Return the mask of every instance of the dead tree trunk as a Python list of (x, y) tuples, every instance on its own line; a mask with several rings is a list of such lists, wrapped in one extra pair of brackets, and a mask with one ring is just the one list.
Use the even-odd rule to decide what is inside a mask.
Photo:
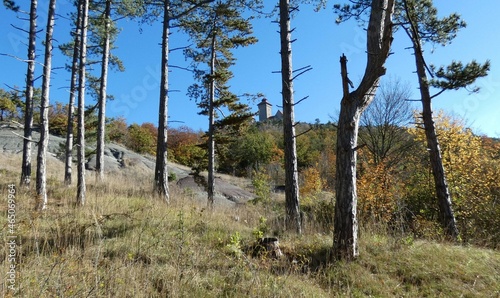
[(40, 139), (38, 145), (37, 164), (36, 187), (37, 196), (35, 210), (45, 210), (48, 202), (47, 198), (46, 171), (46, 160), (49, 138), (49, 124), (48, 113), (50, 102), (50, 84), (52, 65), (52, 40), (54, 25), (54, 19), (56, 4), (56, 0), (50, 0), (48, 11), (45, 44), (45, 51), (43, 77), (40, 113)]
[(161, 65), (162, 69), (161, 74), (159, 107), (159, 115), (158, 132), (156, 156), (155, 173), (155, 192), (168, 203), (169, 201), (168, 173), (167, 164), (167, 141), (168, 101), (168, 67), (170, 16), (170, 10), (169, 1), (167, 0), (164, 3), (163, 32), (162, 35), (162, 52)]
[(105, 9), (105, 34), (103, 47), (102, 51), (101, 72), (98, 108), (98, 122), (97, 137), (96, 160), (96, 173), (98, 182), (104, 180), (104, 158), (105, 136), (105, 115), (106, 111), (107, 89), (108, 65), (109, 61), (110, 44), (111, 0), (106, 0)]
[(37, 27), (36, 23), (37, 17), (37, 0), (32, 0), (30, 10), (30, 26), (29, 31), (28, 54), (26, 82), (25, 107), (24, 114), (24, 132), (23, 149), (22, 164), (20, 185), (30, 186), (31, 177), (31, 154), (32, 150), (31, 146), (32, 138), (33, 110), (33, 103), (34, 87), (33, 87), (35, 71), (36, 45), (36, 35)]
[(77, 140), (78, 138), (77, 153), (78, 163), (77, 168), (78, 172), (77, 191), (77, 204), (82, 206), (85, 204), (86, 196), (85, 167), (85, 128), (84, 117), (85, 107), (86, 61), (87, 35), (88, 19), (89, 0), (80, 0), (83, 5), (79, 5), (81, 20), (80, 55), (79, 71), (78, 102), (78, 131)]
[(347, 76), (347, 58), (343, 55), (340, 60), (341, 66), (341, 72), (344, 95), (341, 104), (341, 109), (339, 117), (337, 134), (336, 163), (336, 199), (334, 223), (334, 249), (337, 259), (349, 259), (357, 257), (358, 253), (357, 246), (357, 235), (358, 231), (357, 212), (356, 166), (357, 162), (357, 155), (356, 150), (360, 116), (361, 114), (354, 98), (351, 98), (349, 91), (349, 80)]
[(347, 59), (344, 55), (340, 58), (343, 93), (338, 123), (336, 157), (336, 199), (334, 221), (333, 252), (332, 257), (336, 259), (352, 260), (358, 256), (357, 237), (358, 230), (357, 211), (356, 168), (357, 156), (357, 141), (360, 116), (373, 99), (381, 76), (386, 72), (384, 65), (389, 53), (392, 40), (392, 17), (394, 6), (394, 0), (372, 0), (370, 16), (367, 31), (367, 64), (363, 78), (358, 88), (349, 93), (349, 86), (354, 87), (348, 77), (347, 66)]
[(280, 31), (280, 41), (281, 45), (280, 49), (281, 61), (282, 93), (283, 117), (284, 148), (285, 168), (285, 189), (286, 211), (286, 226), (287, 230), (293, 230), (300, 235), (301, 231), (301, 226), (299, 196), (298, 173), (294, 112), (293, 80), (292, 57), (290, 19), (290, 4), (289, 0), (280, 0), (279, 5), (280, 21), (279, 19)]

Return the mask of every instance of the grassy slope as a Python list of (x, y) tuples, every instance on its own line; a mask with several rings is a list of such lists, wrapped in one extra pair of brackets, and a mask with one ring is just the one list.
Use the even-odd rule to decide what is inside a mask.
[[(246, 252), (255, 239), (254, 230), (279, 230), (274, 222), (276, 211), (282, 209), (280, 199), (271, 206), (243, 206), (237, 209), (216, 210), (212, 213), (199, 206), (191, 204), (187, 196), (174, 190), (174, 202), (169, 206), (150, 198), (147, 193), (150, 180), (126, 173), (108, 178), (105, 185), (94, 186), (89, 180), (88, 204), (83, 208), (71, 207), (75, 192), (74, 188), (65, 188), (55, 176), (50, 179), (50, 209), (42, 213), (33, 213), (31, 193), (18, 189), (17, 198), (18, 203), (16, 231), (21, 242), (18, 247), (19, 261), (17, 283), (21, 290), (20, 297), (332, 297), (500, 297), (500, 253), (492, 250), (390, 236), (374, 227), (364, 227), (360, 237), (360, 258), (352, 263), (325, 263), (332, 240), (331, 234), (310, 227), (302, 237), (280, 234), (280, 244), (287, 257), (279, 261), (261, 257), (253, 258)], [(2, 244), (6, 242), (6, 193), (5, 182), (19, 180), (16, 170), (18, 161), (2, 155), (0, 169), (1, 187), (0, 220)], [(6, 270), (5, 250), (1, 249), (0, 268)], [(0, 293), (8, 297), (12, 294), (2, 287)], [(258, 223), (261, 217), (268, 218), (267, 224)]]

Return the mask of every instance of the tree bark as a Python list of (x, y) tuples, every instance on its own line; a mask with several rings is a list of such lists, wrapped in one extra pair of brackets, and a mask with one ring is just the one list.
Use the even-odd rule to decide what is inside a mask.
[(29, 32), (27, 72), (26, 79), (26, 93), (24, 117), (24, 129), (23, 152), (20, 184), (29, 187), (31, 179), (31, 151), (33, 116), (33, 101), (34, 89), (33, 85), (34, 81), (36, 51), (36, 36), (37, 26), (36, 22), (37, 18), (37, 0), (32, 0), (30, 10), (30, 27)]
[(207, 185), (208, 207), (213, 210), (214, 204), (215, 180), (214, 176), (215, 168), (215, 145), (214, 136), (215, 132), (214, 121), (214, 117), (215, 85), (215, 73), (216, 51), (215, 47), (216, 41), (215, 33), (213, 37), (212, 35), (211, 48), (210, 70), (209, 105), (208, 109), (209, 115), (208, 140), (208, 174)]
[(349, 92), (349, 80), (347, 76), (347, 58), (343, 55), (340, 60), (341, 66), (341, 72), (344, 94), (341, 104), (341, 109), (339, 117), (337, 133), (336, 162), (336, 199), (334, 223), (334, 251), (337, 259), (345, 259), (349, 260), (358, 256), (357, 239), (358, 232), (357, 211), (356, 165), (357, 163), (357, 154), (356, 150), (359, 125), (359, 121), (361, 113), (355, 98), (353, 98)]
[(88, 18), (89, 0), (80, 0), (83, 4), (79, 6), (81, 18), (80, 55), (78, 97), (78, 131), (77, 140), (78, 138), (77, 155), (78, 161), (77, 168), (78, 172), (77, 191), (77, 204), (83, 206), (86, 200), (85, 164), (85, 131), (84, 114), (85, 110), (86, 68), (86, 59), (87, 37)]
[(72, 185), (72, 169), (73, 147), (74, 109), (76, 93), (77, 93), (77, 85), (79, 61), (81, 30), (82, 25), (81, 23), (82, 1), (78, 1), (76, 25), (74, 36), (73, 54), (71, 70), (70, 89), (70, 93), (68, 107), (66, 140), (65, 161), (65, 175), (64, 180), (66, 185)]
[(372, 0), (370, 16), (367, 31), (367, 63), (364, 75), (360, 84), (354, 91), (349, 92), (349, 87), (353, 83), (348, 79), (347, 64), (347, 59), (344, 55), (340, 58), (343, 93), (338, 124), (336, 155), (336, 199), (334, 221), (333, 250), (332, 257), (336, 259), (352, 260), (358, 256), (357, 236), (358, 232), (357, 211), (356, 169), (357, 155), (357, 140), (359, 128), (359, 121), (363, 112), (373, 99), (379, 83), (380, 77), (384, 75), (386, 70), (384, 65), (389, 53), (392, 40), (392, 17), (394, 6), (394, 0)]
[(155, 191), (160, 197), (168, 203), (169, 201), (168, 173), (167, 164), (167, 141), (168, 101), (168, 67), (170, 16), (170, 1), (166, 0), (164, 4), (163, 31), (162, 36), (162, 53), (161, 64), (162, 68), (161, 75), (159, 109), (159, 118), (156, 156), (155, 173)]
[(109, 61), (110, 43), (110, 39), (111, 5), (111, 0), (106, 0), (105, 9), (105, 34), (101, 64), (101, 77), (98, 107), (98, 120), (97, 141), (96, 164), (96, 173), (98, 182), (104, 180), (104, 158), (105, 136), (105, 115), (106, 111), (107, 89), (108, 65)]
[(439, 219), (446, 235), (450, 237), (454, 240), (458, 239), (459, 234), (452, 206), (451, 197), (446, 179), (444, 167), (442, 161), (441, 151), (437, 137), (432, 113), (431, 97), (425, 67), (425, 63), (418, 33), (412, 30), (412, 39), (420, 92), (423, 111), (422, 115), (425, 133), (428, 149), (432, 171), (435, 184), (436, 195), (438, 200), (439, 210)]
[(280, 50), (281, 60), (282, 92), (283, 118), (284, 149), (285, 167), (285, 189), (286, 211), (286, 230), (293, 230), (300, 235), (301, 231), (301, 224), (299, 200), (298, 169), (297, 161), (294, 113), (293, 80), (292, 57), (291, 39), (290, 18), (290, 4), (289, 0), (280, 0), (279, 4), (280, 18), (279, 24), (280, 26), (280, 38), (281, 46)]
[(54, 25), (54, 19), (56, 4), (56, 0), (50, 0), (48, 9), (46, 34), (45, 43), (45, 51), (43, 77), (40, 113), (40, 137), (38, 145), (37, 164), (36, 189), (37, 196), (35, 210), (45, 210), (48, 202), (47, 197), (46, 172), (46, 160), (49, 138), (49, 124), (48, 113), (50, 102), (50, 84), (52, 65), (52, 41)]

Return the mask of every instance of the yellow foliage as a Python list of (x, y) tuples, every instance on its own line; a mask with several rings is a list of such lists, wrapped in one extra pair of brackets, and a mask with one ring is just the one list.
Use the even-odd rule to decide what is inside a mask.
[[(436, 131), (441, 150), (442, 159), (456, 217), (464, 225), (473, 220), (481, 220), (483, 211), (491, 207), (495, 197), (495, 190), (499, 190), (499, 184), (498, 180), (499, 174), (498, 160), (494, 160), (483, 145), (483, 140), (466, 127), (463, 120), (446, 115), (441, 110), (435, 118)], [(425, 133), (423, 129), (413, 128), (408, 131), (419, 141), (426, 145)]]
[(323, 188), (324, 182), (318, 169), (317, 163), (316, 166), (305, 169), (302, 173), (303, 182), (300, 188), (300, 194), (302, 198), (303, 203), (308, 203), (307, 201), (314, 198), (321, 192)]

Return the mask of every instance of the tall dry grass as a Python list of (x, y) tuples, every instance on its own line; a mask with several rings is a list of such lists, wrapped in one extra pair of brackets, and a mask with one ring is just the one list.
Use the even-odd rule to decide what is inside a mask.
[[(383, 226), (372, 224), (362, 227), (360, 235), (360, 258), (352, 263), (326, 263), (332, 243), (330, 228), (325, 224), (328, 202), (324, 201), (310, 208), (304, 235), (298, 236), (284, 232), (282, 227), (283, 197), (275, 194), (267, 204), (248, 205), (231, 208), (219, 208), (211, 212), (183, 191), (172, 187), (172, 202), (168, 205), (151, 196), (152, 182), (148, 173), (137, 173), (132, 167), (108, 176), (104, 182), (99, 184), (88, 174), (87, 204), (83, 207), (74, 207), (75, 187), (64, 187), (57, 163), (49, 175), (49, 209), (43, 212), (34, 212), (31, 190), (17, 189), (16, 232), (19, 238), (16, 284), (19, 292), (11, 292), (3, 279), (1, 292), (4, 297), (421, 297), (499, 297), (500, 256), (498, 251), (418, 240), (406, 235), (393, 235)], [(2, 244), (6, 243), (6, 183), (18, 180), (18, 156), (0, 155), (1, 191), (0, 221)], [(279, 235), (281, 248), (286, 257), (280, 260), (254, 255), (252, 250), (256, 237), (262, 235)], [(7, 264), (7, 248), (1, 250), (0, 267), (5, 271)]]

